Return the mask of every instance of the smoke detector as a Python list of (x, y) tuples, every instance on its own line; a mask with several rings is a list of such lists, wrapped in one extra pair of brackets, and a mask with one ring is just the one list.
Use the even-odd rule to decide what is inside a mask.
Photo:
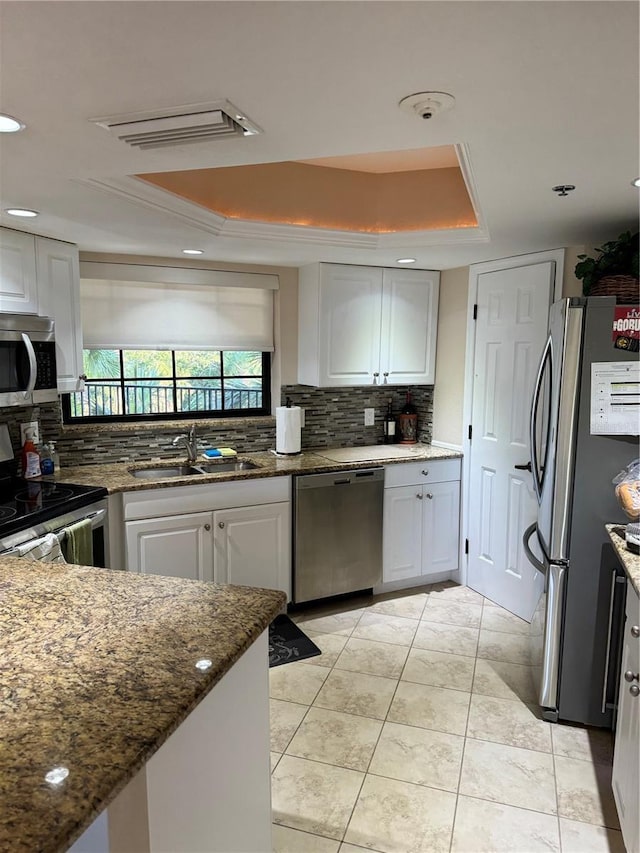
[(399, 102), (399, 106), (403, 111), (416, 116), (424, 120), (429, 120), (438, 114), (452, 109), (455, 104), (455, 98), (448, 93), (431, 91), (412, 94), (404, 98)]
[(185, 105), (157, 110), (150, 110), (127, 114), (89, 119), (94, 123), (110, 132), (128, 145), (142, 149), (148, 149), (214, 140), (230, 136), (251, 136), (259, 134), (263, 131), (227, 99), (213, 102)]

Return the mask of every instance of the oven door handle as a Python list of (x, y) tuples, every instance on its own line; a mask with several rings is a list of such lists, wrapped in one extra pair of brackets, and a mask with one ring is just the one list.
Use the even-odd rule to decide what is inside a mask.
[(29, 362), (29, 369), (30, 373), (28, 382), (24, 392), (25, 399), (29, 397), (34, 390), (37, 378), (37, 362), (35, 350), (32, 342), (29, 336), (25, 333), (21, 333), (21, 337), (27, 351)]

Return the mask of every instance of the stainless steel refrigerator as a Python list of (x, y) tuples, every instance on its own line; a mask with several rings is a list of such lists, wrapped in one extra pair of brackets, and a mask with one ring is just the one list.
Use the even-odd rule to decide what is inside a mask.
[[(619, 633), (622, 623), (625, 586), (604, 527), (605, 523), (628, 522), (616, 501), (612, 479), (638, 455), (638, 436), (591, 434), (592, 363), (637, 361), (638, 353), (615, 348), (613, 337), (615, 297), (588, 298), (563, 299), (551, 306), (548, 340), (542, 354), (531, 406), (531, 466), (538, 507), (537, 522), (525, 531), (524, 542), (528, 558), (545, 576), (544, 590), (531, 625), (531, 647), (540, 703), (545, 718), (554, 722), (558, 719), (611, 728), (615, 708), (619, 662)], [(629, 412), (639, 412), (632, 396), (628, 396)], [(530, 546), (535, 533), (538, 547)]]

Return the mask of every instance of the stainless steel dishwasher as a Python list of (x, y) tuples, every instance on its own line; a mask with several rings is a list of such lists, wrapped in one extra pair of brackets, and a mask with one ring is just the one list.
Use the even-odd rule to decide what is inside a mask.
[(375, 468), (300, 476), (295, 478), (293, 601), (299, 603), (370, 588), (380, 582), (382, 577), (382, 537), (384, 468)]

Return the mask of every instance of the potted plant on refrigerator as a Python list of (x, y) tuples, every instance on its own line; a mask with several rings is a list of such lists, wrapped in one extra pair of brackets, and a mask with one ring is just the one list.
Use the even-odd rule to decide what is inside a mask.
[(575, 268), (576, 278), (583, 281), (583, 295), (591, 296), (616, 295), (618, 303), (639, 302), (639, 234), (625, 231), (616, 240), (608, 241), (595, 250), (598, 254), (595, 258), (582, 254), (578, 255), (579, 261)]

